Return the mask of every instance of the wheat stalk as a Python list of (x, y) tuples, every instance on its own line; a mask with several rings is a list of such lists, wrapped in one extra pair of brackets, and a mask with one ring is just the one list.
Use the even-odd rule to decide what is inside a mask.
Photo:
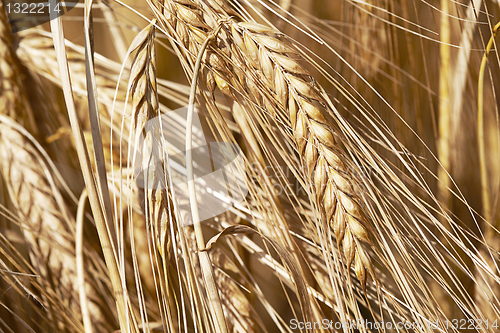
[(269, 27), (249, 22), (239, 22), (228, 17), (232, 12), (228, 4), (222, 1), (202, 1), (188, 5), (172, 1), (166, 1), (163, 12), (156, 11), (157, 16), (179, 39), (188, 50), (196, 54), (207, 35), (206, 30), (214, 29), (217, 20), (226, 20), (224, 31), (205, 58), (206, 63), (214, 70), (205, 76), (205, 85), (213, 90), (216, 86), (225, 94), (237, 100), (239, 93), (235, 87), (242, 86), (249, 92), (253, 102), (261, 109), (277, 116), (282, 110), (287, 114), (288, 124), (293, 130), (297, 150), (306, 169), (311, 184), (315, 191), (316, 204), (324, 219), (334, 229), (338, 246), (343, 249), (347, 267), (353, 264), (357, 276), (364, 288), (366, 284), (367, 272), (375, 279), (373, 267), (364, 245), (373, 243), (370, 236), (371, 225), (362, 205), (362, 199), (355, 192), (357, 181), (353, 174), (351, 165), (334, 135), (332, 115), (336, 111), (329, 109), (331, 104), (320, 86), (315, 84), (309, 73), (299, 63), (300, 53), (281, 33)]

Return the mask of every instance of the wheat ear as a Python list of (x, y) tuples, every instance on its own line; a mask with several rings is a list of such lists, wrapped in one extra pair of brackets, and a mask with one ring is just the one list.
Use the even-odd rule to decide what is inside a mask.
[(212, 91), (217, 87), (225, 94), (235, 99), (240, 95), (236, 87), (241, 87), (250, 94), (253, 104), (275, 116), (285, 111), (287, 123), (293, 130), (296, 147), (315, 193), (316, 204), (323, 217), (334, 230), (338, 246), (342, 248), (348, 268), (354, 264), (356, 274), (364, 289), (366, 284), (367, 272), (375, 279), (373, 266), (364, 244), (373, 244), (370, 235), (372, 227), (369, 219), (362, 208), (362, 199), (355, 191), (359, 184), (352, 171), (351, 164), (341, 146), (334, 137), (333, 114), (337, 114), (323, 89), (315, 83), (309, 72), (302, 67), (298, 60), (302, 58), (298, 49), (279, 32), (266, 26), (249, 22), (239, 22), (228, 16), (233, 13), (228, 4), (222, 0), (188, 2), (165, 1), (162, 13), (156, 11), (157, 16), (175, 34), (188, 50), (195, 54), (210, 32), (216, 28), (216, 21), (225, 20), (224, 28), (216, 42), (217, 48), (212, 48), (205, 58), (205, 62), (213, 70), (206, 72), (204, 83)]
[[(134, 141), (139, 142), (139, 137), (144, 136), (144, 146), (157, 147), (152, 140), (158, 139), (160, 134), (159, 122), (152, 127), (152, 131), (145, 131), (146, 123), (159, 116), (159, 108), (156, 81), (156, 54), (154, 40), (155, 30), (153, 22), (142, 30), (135, 40), (137, 52), (132, 64), (129, 85), (129, 91), (132, 97), (132, 104), (133, 120), (132, 127), (135, 134)], [(147, 221), (151, 221), (155, 234), (155, 238), (161, 254), (163, 255), (167, 225), (172, 217), (167, 213), (171, 211), (172, 204), (171, 199), (166, 186), (166, 179), (158, 174), (158, 165), (151, 164), (162, 160), (159, 151), (152, 151), (142, 155), (141, 168), (145, 171), (144, 178), (146, 203), (144, 207)]]
[[(296, 146), (315, 191), (317, 205), (326, 221), (333, 227), (338, 246), (342, 246), (348, 268), (354, 262), (356, 275), (364, 287), (366, 281), (366, 268), (374, 278), (374, 273), (371, 262), (361, 242), (371, 243), (369, 232), (369, 222), (362, 209), (361, 200), (355, 192), (356, 180), (351, 172), (348, 161), (340, 146), (334, 138), (332, 124), (324, 95), (320, 87), (314, 84), (310, 74), (295, 60), (301, 58), (291, 44), (276, 38), (275, 33), (267, 28), (253, 24), (233, 23), (231, 30), (235, 42), (234, 48), (248, 68), (253, 67), (265, 75), (258, 75), (255, 84), (259, 88), (264, 82), (274, 94), (269, 97), (262, 93), (254, 93), (255, 100), (262, 108), (278, 110), (283, 109), (288, 111), (289, 121), (294, 134)], [(247, 79), (255, 80), (256, 76), (247, 76)]]
[(2, 2), (0, 5), (0, 97), (0, 112), (5, 115), (15, 119), (24, 118), (22, 119), (26, 126), (34, 130), (35, 125), (29, 107), (19, 74), (20, 73), (12, 45), (10, 25)]

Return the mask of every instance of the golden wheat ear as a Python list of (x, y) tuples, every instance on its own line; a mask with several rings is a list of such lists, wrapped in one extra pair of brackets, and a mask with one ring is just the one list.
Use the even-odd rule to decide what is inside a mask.
[[(244, 43), (236, 43), (236, 50), (248, 65), (247, 70), (251, 71), (254, 66), (266, 75), (253, 84), (261, 86), (267, 77), (269, 93), (277, 97), (268, 99), (264, 93), (255, 102), (263, 101), (260, 107), (269, 110), (269, 102), (275, 110), (287, 110), (288, 120), (291, 127), (295, 137), (296, 146), (315, 192), (316, 205), (323, 217), (334, 230), (338, 246), (342, 247), (347, 267), (355, 263), (355, 272), (365, 290), (367, 271), (375, 279), (375, 274), (369, 257), (363, 249), (365, 243), (371, 244), (369, 233), (372, 228), (361, 205), (361, 200), (354, 191), (357, 181), (352, 174), (353, 169), (342, 149), (334, 137), (331, 117), (332, 111), (328, 110), (321, 88), (317, 86), (308, 72), (302, 68), (296, 60), (301, 58), (299, 53), (287, 41), (277, 37), (275, 33), (268, 28), (254, 24), (234, 23), (231, 28), (233, 36), (241, 36), (234, 41), (244, 39)], [(256, 77), (246, 75), (247, 80)]]
[[(158, 139), (160, 134), (159, 107), (156, 77), (155, 25), (153, 21), (136, 36), (129, 50), (138, 49), (132, 64), (129, 82), (129, 91), (132, 97), (132, 132), (136, 135), (132, 139), (136, 144), (141, 137), (145, 145), (158, 146), (152, 142)], [(162, 162), (161, 166), (154, 164), (164, 160), (161, 151), (151, 151), (140, 155), (143, 161), (137, 161), (144, 169), (144, 182), (145, 200), (144, 213), (149, 224), (153, 226), (154, 233), (159, 251), (166, 261), (168, 254), (164, 253), (167, 240), (167, 231), (174, 218), (173, 212), (172, 197), (167, 185), (167, 179), (158, 175), (167, 174), (155, 169), (160, 166), (166, 171), (166, 167)], [(146, 130), (146, 124), (149, 120), (155, 122), (152, 127)], [(140, 158), (132, 155), (132, 159)]]
[(286, 127), (291, 126), (295, 138), (296, 148), (306, 169), (310, 184), (314, 190), (317, 209), (334, 230), (338, 245), (343, 251), (348, 269), (354, 264), (356, 274), (365, 290), (367, 272), (375, 279), (375, 272), (369, 256), (363, 248), (372, 243), (370, 218), (362, 207), (361, 200), (354, 191), (358, 181), (352, 174), (353, 167), (334, 137), (331, 115), (337, 112), (328, 109), (329, 101), (326, 101), (322, 88), (315, 84), (309, 72), (302, 67), (298, 61), (301, 57), (299, 51), (277, 31), (269, 27), (250, 22), (238, 22), (229, 18), (229, 13), (220, 8), (228, 8), (227, 4), (208, 2), (192, 3), (188, 6), (168, 0), (165, 4), (163, 15), (156, 14), (166, 27), (175, 28), (174, 37), (178, 35), (184, 47), (190, 50), (199, 50), (200, 46), (207, 34), (206, 30), (214, 29), (216, 22), (223, 22), (224, 31), (206, 57), (207, 64), (214, 70), (205, 72), (204, 83), (207, 87), (217, 87), (225, 94), (238, 101), (239, 91), (232, 88), (243, 85), (250, 93), (252, 103), (261, 110), (265, 110), (274, 115), (285, 112), (287, 122), (281, 125)]

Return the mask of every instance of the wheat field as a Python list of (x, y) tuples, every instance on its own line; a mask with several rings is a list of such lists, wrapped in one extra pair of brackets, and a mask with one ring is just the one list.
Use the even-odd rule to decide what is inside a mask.
[(0, 7), (0, 332), (290, 332), (500, 332), (500, 89), (500, 55), (497, 50), (500, 10), (498, 1), (270, 0), (84, 0), (78, 3), (49, 1), (46, 8), (68, 8), (39, 22), (28, 15), (14, 15), (16, 1), (6, 0)]

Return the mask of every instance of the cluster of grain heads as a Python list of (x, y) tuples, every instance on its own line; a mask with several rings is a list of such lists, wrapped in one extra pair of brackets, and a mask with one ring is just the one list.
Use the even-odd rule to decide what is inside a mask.
[[(207, 54), (205, 61), (210, 70), (204, 72), (204, 85), (212, 92), (217, 86), (223, 94), (235, 99), (250, 98), (250, 102), (264, 113), (276, 118), (285, 115), (285, 127), (291, 127), (296, 147), (306, 171), (311, 186), (315, 192), (316, 205), (324, 220), (333, 228), (339, 248), (343, 251), (346, 265), (349, 269), (353, 264), (357, 276), (364, 289), (368, 274), (375, 278), (374, 270), (365, 246), (372, 243), (370, 236), (371, 227), (370, 222), (364, 211), (361, 198), (355, 191), (358, 182), (352, 172), (352, 168), (341, 146), (336, 140), (341, 140), (334, 133), (332, 114), (326, 95), (300, 63), (300, 53), (290, 41), (278, 31), (263, 25), (250, 22), (241, 22), (229, 17), (232, 13), (228, 4), (221, 0), (199, 1), (172, 1), (166, 1), (162, 14), (156, 13), (159, 19), (183, 45), (188, 59), (196, 55), (200, 45), (211, 31), (222, 21), (223, 29)], [(277, 120), (276, 124), (283, 126), (283, 122)]]
[[(55, 185), (51, 171), (35, 145), (30, 141), (29, 136), (38, 132), (34, 122), (34, 117), (20, 79), (20, 70), (13, 51), (10, 38), (10, 30), (3, 6), (0, 3), (0, 169), (2, 178), (16, 213), (27, 247), (34, 273), (38, 278), (35, 284), (39, 286), (39, 292), (47, 316), (52, 316), (52, 327), (80, 327), (81, 317), (78, 292), (79, 288), (75, 260), (75, 223), (62, 197)], [(86, 292), (92, 297), (89, 306), (91, 321), (101, 330), (109, 330), (97, 301), (95, 290), (89, 283), (85, 283)]]

